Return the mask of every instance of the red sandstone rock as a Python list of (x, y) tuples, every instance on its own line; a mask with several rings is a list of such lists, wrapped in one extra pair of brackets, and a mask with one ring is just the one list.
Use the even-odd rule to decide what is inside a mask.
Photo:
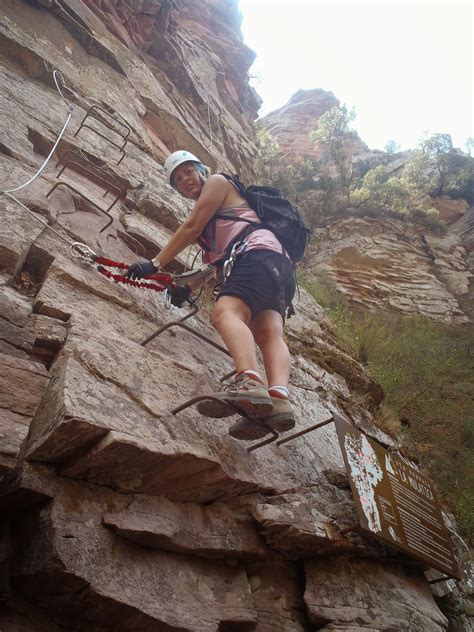
[(301, 595), (301, 584), (303, 579), (297, 567), (286, 560), (275, 560), (251, 563), (247, 568), (247, 572), (254, 602), (258, 617), (256, 632), (274, 632), (278, 630), (286, 630), (293, 632), (306, 632), (310, 629), (306, 611)]
[(31, 361), (2, 354), (0, 354), (0, 409), (4, 408), (21, 415), (30, 416), (34, 414), (42, 395), (46, 388), (48, 383), (48, 376), (46, 371), (42, 365)]
[(250, 560), (270, 556), (270, 551), (256, 532), (256, 523), (247, 513), (240, 513), (222, 503), (215, 503), (208, 507), (201, 507), (191, 503), (173, 503), (164, 498), (151, 499), (147, 497), (140, 497), (129, 506), (126, 512), (115, 514), (104, 514), (103, 523), (125, 538), (148, 547), (200, 556), (200, 557), (242, 560)]
[[(319, 118), (332, 108), (340, 105), (339, 101), (331, 92), (327, 92), (321, 89), (314, 89), (310, 90), (300, 90), (293, 95), (285, 106), (273, 111), (261, 119), (262, 124), (278, 144), (283, 157), (296, 161), (305, 158), (319, 159), (321, 155), (321, 149), (311, 141), (309, 136), (315, 129)], [(367, 152), (367, 146), (355, 135), (354, 140), (354, 153)]]
[(400, 221), (350, 218), (341, 220), (330, 227), (315, 231), (318, 246), (310, 249), (307, 260), (309, 266), (317, 266), (335, 280), (339, 289), (354, 303), (359, 303), (369, 308), (379, 308), (383, 306), (408, 314), (422, 314), (435, 320), (454, 323), (465, 323), (470, 319), (462, 310), (458, 301), (468, 294), (472, 274), (460, 238), (454, 235), (443, 237), (429, 236), (421, 237), (414, 229)]
[[(82, 240), (99, 253), (117, 258), (144, 257), (130, 245), (137, 239), (149, 255), (185, 218), (190, 206), (166, 183), (161, 164), (168, 151), (186, 146), (211, 166), (253, 177), (255, 149), (252, 122), (259, 104), (246, 79), (253, 54), (242, 44), (237, 4), (211, 0), (199, 4), (183, 0), (174, 16), (170, 2), (147, 0), (32, 2), (8, 0), (0, 24), (2, 132), (1, 181), (19, 185), (31, 177), (52, 147), (68, 113), (43, 62), (56, 66), (73, 91), (74, 116), (58, 151), (79, 150), (116, 177), (127, 191), (126, 201), (114, 205), (110, 230), (99, 233), (105, 219), (65, 195), (44, 198), (59, 176), (54, 160), (19, 196), (59, 230), (62, 240), (12, 201), (0, 199), (0, 299), (6, 303), (3, 348), (9, 353), (36, 353), (40, 342), (57, 351), (68, 332), (65, 348), (47, 362), (51, 379), (22, 447), (20, 463), (15, 456), (30, 417), (13, 409), (33, 410), (36, 387), (23, 394), (14, 390), (0, 428), (9, 430), (0, 467), (17, 467), (6, 475), (2, 488), (0, 529), (10, 532), (8, 571), (4, 552), (0, 554), (0, 586), (16, 616), (7, 625), (24, 625), (30, 613), (40, 611), (34, 630), (78, 627), (90, 631), (177, 630), (227, 632), (290, 630), (302, 632), (311, 628), (303, 601), (304, 581), (301, 564), (288, 559), (330, 552), (340, 544), (333, 532), (353, 518), (354, 507), (338, 486), (322, 484), (329, 468), (340, 481), (344, 466), (333, 427), (328, 426), (278, 447), (274, 444), (253, 453), (226, 434), (230, 420), (208, 420), (192, 409), (173, 418), (169, 409), (191, 396), (215, 388), (220, 376), (230, 370), (229, 358), (187, 332), (174, 328), (143, 348), (139, 343), (163, 324), (185, 315), (181, 310), (165, 311), (161, 298), (109, 282), (70, 256), (68, 242)], [(374, 387), (359, 364), (331, 342), (321, 325), (325, 314), (304, 291), (296, 316), (288, 323), (291, 340), (320, 347), (320, 355), (312, 359), (303, 348), (293, 354), (292, 388), (299, 430), (344, 409), (352, 421), (387, 444), (394, 441), (374, 427), (371, 412), (352, 405), (351, 392), (365, 393)], [(127, 121), (132, 130), (122, 164), (108, 142), (88, 130), (73, 135), (93, 102)], [(316, 621), (327, 605), (313, 599), (343, 576), (343, 586), (358, 582), (329, 558), (323, 558), (321, 579), (307, 566), (307, 611)], [(371, 569), (359, 566), (366, 600), (393, 595), (391, 573), (382, 573), (382, 559), (351, 540), (351, 553), (375, 557)], [(46, 372), (26, 372), (27, 356), (7, 357), (5, 386), (12, 367), (35, 380), (46, 380)], [(397, 600), (410, 603), (426, 592), (426, 584), (401, 581)], [(204, 314), (188, 321), (196, 330), (218, 341)], [(348, 628), (358, 625), (339, 602), (330, 614)], [(87, 178), (76, 178), (86, 193), (99, 203), (103, 194)], [(414, 621), (442, 621), (434, 606), (429, 616), (421, 615)], [(9, 290), (12, 284), (30, 297), (23, 300)], [(410, 612), (399, 627), (406, 630), (413, 619)], [(267, 556), (264, 561), (246, 565), (252, 557)], [(62, 174), (73, 185), (75, 173)]]
[(450, 224), (461, 218), (469, 209), (469, 204), (464, 200), (455, 200), (446, 196), (441, 196), (439, 197), (430, 199), (430, 204), (439, 211), (439, 218), (449, 224)]
[(218, 561), (205, 560), (139, 547), (122, 539), (100, 524), (100, 507), (107, 503), (120, 507), (120, 499), (105, 490), (66, 485), (56, 486), (54, 501), (47, 506), (29, 509), (19, 523), (12, 547), (22, 542), (23, 551), (13, 576), (16, 588), (60, 624), (72, 620), (90, 629), (96, 626), (130, 631), (142, 628), (148, 630), (185, 630), (191, 632), (213, 632), (226, 627), (244, 632), (255, 628), (256, 616), (246, 575), (242, 567), (232, 567)]
[(380, 565), (372, 561), (340, 557), (323, 560), (313, 560), (305, 562), (306, 585), (305, 598), (311, 622), (324, 630), (342, 629), (357, 632), (376, 629), (422, 630), (440, 632), (445, 629), (446, 620), (437, 607), (424, 578), (420, 573), (406, 571), (398, 565), (390, 564)]

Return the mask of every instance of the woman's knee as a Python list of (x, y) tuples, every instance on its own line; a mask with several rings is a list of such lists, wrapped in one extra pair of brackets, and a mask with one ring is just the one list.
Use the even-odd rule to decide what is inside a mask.
[(236, 297), (230, 296), (225, 296), (216, 301), (210, 316), (210, 323), (218, 330), (220, 323), (221, 323), (230, 317), (236, 317), (248, 324), (251, 318), (251, 312), (249, 307), (242, 301)]
[(214, 306), (212, 311), (210, 315), (210, 319), (211, 325), (215, 328), (217, 328), (223, 317), (225, 317), (225, 311), (227, 311), (221, 307), (218, 302), (214, 305)]
[(265, 323), (265, 325), (257, 328), (254, 332), (254, 337), (256, 342), (259, 346), (263, 346), (267, 344), (283, 338), (283, 328), (280, 323), (274, 321), (274, 322)]

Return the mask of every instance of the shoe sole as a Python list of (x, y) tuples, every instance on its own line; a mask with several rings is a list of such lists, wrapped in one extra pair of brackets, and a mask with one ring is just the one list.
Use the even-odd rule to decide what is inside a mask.
[(241, 421), (246, 422), (238, 428), (232, 429), (232, 426), (229, 430), (229, 435), (236, 439), (241, 440), (248, 441), (262, 438), (269, 434), (270, 430), (261, 425), (254, 421), (249, 419), (244, 419), (235, 423), (236, 425), (241, 423)]
[(228, 397), (224, 400), (220, 401), (209, 399), (198, 403), (197, 408), (201, 415), (213, 418), (222, 418), (232, 416), (237, 414), (235, 410), (226, 404), (227, 401), (234, 405), (244, 415), (248, 415), (259, 418), (268, 415), (273, 409), (273, 405), (269, 397), (251, 397), (239, 396), (234, 398)]
[(230, 428), (229, 431), (230, 436), (236, 439), (249, 441), (262, 438), (271, 432), (270, 428), (277, 432), (280, 433), (290, 430), (295, 427), (295, 421), (294, 417), (289, 417), (288, 414), (282, 413), (273, 414), (261, 419), (269, 428), (265, 428), (265, 426), (258, 424), (252, 420), (243, 418), (234, 425), (242, 424), (241, 426), (234, 429)]
[(264, 419), (265, 423), (274, 430), (278, 432), (284, 432), (294, 428), (295, 424), (295, 419), (293, 415), (290, 416), (286, 413), (277, 413), (270, 415)]

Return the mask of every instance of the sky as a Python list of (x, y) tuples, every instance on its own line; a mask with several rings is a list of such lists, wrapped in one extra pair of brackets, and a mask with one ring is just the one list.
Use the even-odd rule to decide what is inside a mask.
[(253, 78), (251, 82), (263, 100), (259, 116), (283, 106), (298, 89), (321, 88), (334, 94), (342, 104), (355, 109), (356, 118), (351, 125), (371, 149), (383, 149), (388, 141), (395, 140), (402, 150), (415, 148), (424, 133), (449, 133), (455, 146), (464, 149), (467, 137), (474, 136), (473, 55), (473, 5), (470, 1), (416, 0), (381, 0), (365, 2), (348, 0), (239, 0), (239, 7), (243, 17), (242, 29), (245, 43), (257, 53), (256, 61), (249, 71)]

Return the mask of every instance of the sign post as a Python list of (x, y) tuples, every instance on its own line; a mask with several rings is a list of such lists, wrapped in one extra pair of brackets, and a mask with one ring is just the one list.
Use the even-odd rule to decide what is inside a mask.
[(428, 565), (456, 579), (461, 579), (459, 567), (454, 555), (450, 536), (442, 516), (441, 510), (432, 485), (428, 479), (398, 456), (389, 452), (375, 441), (335, 414), (334, 419), (339, 441), (350, 482), (362, 530), (383, 541), (387, 544), (423, 561)]

